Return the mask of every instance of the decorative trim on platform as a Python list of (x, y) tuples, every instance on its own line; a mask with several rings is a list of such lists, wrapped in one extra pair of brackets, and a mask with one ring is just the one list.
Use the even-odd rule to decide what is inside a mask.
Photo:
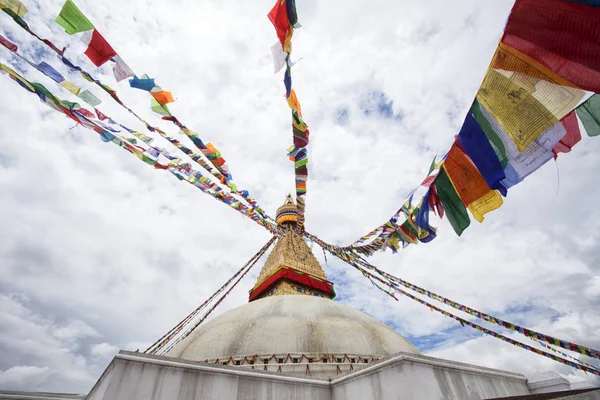
[(250, 292), (249, 301), (252, 301), (265, 292), (275, 283), (279, 280), (284, 279), (321, 291), (331, 296), (332, 300), (335, 296), (335, 292), (333, 288), (333, 283), (323, 279), (297, 270), (292, 268), (282, 266), (262, 282), (256, 285)]

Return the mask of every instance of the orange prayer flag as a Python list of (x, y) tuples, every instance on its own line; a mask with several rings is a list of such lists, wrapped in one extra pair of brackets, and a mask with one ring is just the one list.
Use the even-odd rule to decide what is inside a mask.
[(167, 104), (175, 101), (173, 97), (171, 92), (165, 91), (162, 91), (158, 92), (151, 92), (152, 95), (156, 100), (159, 104), (163, 105), (163, 106)]
[(445, 161), (444, 166), (449, 177), (457, 193), (464, 203), (479, 222), (483, 222), (483, 215), (500, 207), (503, 202), (500, 194), (496, 191), (490, 189), (485, 180), (471, 160), (459, 146), (458, 142), (455, 142), (451, 148)]
[(290, 93), (290, 95), (287, 99), (288, 104), (291, 109), (295, 109), (300, 117), (301, 118), (302, 118), (302, 114), (301, 107), (294, 89), (292, 89)]

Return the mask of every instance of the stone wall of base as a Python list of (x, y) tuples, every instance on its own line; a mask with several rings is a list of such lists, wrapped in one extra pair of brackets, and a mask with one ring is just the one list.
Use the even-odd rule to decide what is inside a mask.
[(517, 374), (422, 356), (406, 355), (392, 357), (379, 363), (360, 371), (332, 381), (333, 395), (333, 400), (376, 399), (381, 400), (398, 399), (448, 400), (485, 399), (529, 394), (524, 375)]

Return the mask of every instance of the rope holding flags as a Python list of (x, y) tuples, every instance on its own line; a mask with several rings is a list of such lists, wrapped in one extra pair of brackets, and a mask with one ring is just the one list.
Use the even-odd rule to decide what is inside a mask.
[(160, 351), (184, 329), (196, 315), (220, 293), (239, 275), (237, 279), (231, 286), (216, 302), (196, 323), (189, 328), (168, 346), (161, 354), (165, 354), (170, 350), (178, 343), (184, 339), (196, 329), (216, 308), (247, 274), (258, 261), (276, 240), (278, 236), (273, 236), (243, 267), (208, 299), (200, 306), (160, 339), (146, 350), (145, 353), (156, 354)]
[[(309, 240), (313, 240), (323, 248), (335, 256), (359, 271), (377, 288), (398, 301), (394, 293), (399, 293), (426, 306), (431, 310), (456, 320), (463, 326), (468, 326), (486, 334), (534, 353), (551, 359), (565, 365), (600, 376), (600, 372), (597, 368), (579, 360), (573, 362), (553, 354), (535, 348), (501, 334), (493, 331), (441, 309), (428, 302), (401, 289), (388, 280), (386, 280), (369, 272), (361, 263), (358, 256), (353, 257), (344, 252), (340, 253), (336, 252), (334, 246), (330, 246), (319, 239), (305, 232), (304, 234)], [(585, 348), (592, 351), (588, 354), (599, 354), (596, 350)], [(564, 356), (569, 356), (565, 352)], [(583, 346), (575, 345), (582, 348)]]
[[(188, 165), (174, 162), (174, 158), (167, 153), (153, 147), (139, 145), (135, 140), (117, 134), (118, 130), (111, 128), (100, 121), (93, 120), (95, 114), (90, 111), (80, 107), (79, 104), (62, 100), (53, 94), (41, 84), (28, 81), (6, 65), (0, 63), (0, 71), (8, 74), (11, 79), (30, 92), (37, 94), (42, 102), (57, 111), (62, 113), (84, 127), (94, 131), (100, 135), (100, 139), (104, 142), (111, 142), (126, 150), (142, 161), (158, 169), (166, 170), (172, 174), (180, 180), (184, 180), (220, 201), (228, 205), (270, 231), (275, 234), (275, 228), (271, 222), (263, 218), (250, 206), (246, 206), (221, 189), (198, 171), (194, 170)], [(119, 125), (129, 132), (135, 132), (120, 124)]]
[[(409, 193), (405, 205), (385, 223), (346, 247), (365, 255), (389, 248), (394, 252), (411, 244), (426, 243), (436, 238), (436, 229), (429, 225), (429, 212), (432, 211), (441, 218), (445, 215), (459, 237), (471, 223), (470, 215), (481, 224), (485, 214), (500, 207), (510, 188), (518, 184), (550, 160), (557, 158), (559, 153), (568, 153), (581, 139), (579, 120), (590, 137), (600, 135), (600, 116), (598, 94), (600, 90), (600, 43), (597, 39), (600, 28), (600, 6), (595, 2), (575, 0), (516, 0), (499, 44), (476, 96), (453, 145), (439, 163), (431, 168), (427, 177), (419, 187)], [(413, 208), (413, 197), (418, 190), (422, 195)]]
[(290, 60), (292, 47), (291, 40), (295, 29), (300, 27), (296, 11), (295, 0), (278, 0), (268, 15), (275, 28), (279, 41), (272, 46), (271, 50), (274, 58), (275, 73), (285, 66), (284, 80), (285, 94), (292, 116), (292, 127), (293, 145), (287, 149), (287, 154), (290, 160), (294, 162), (296, 193), (296, 201), (298, 212), (298, 226), (303, 230), (305, 217), (305, 200), (308, 175), (308, 154), (307, 149), (310, 133), (307, 125), (302, 118), (301, 107), (295, 91), (292, 87), (291, 67), (295, 64)]
[(584, 346), (537, 332), (487, 314), (457, 302), (434, 293), (390, 274), (370, 264), (359, 255), (351, 251), (327, 243), (315, 236), (305, 231), (303, 235), (309, 240), (316, 243), (321, 247), (337, 257), (348, 263), (359, 265), (362, 269), (374, 271), (385, 280), (385, 284), (396, 289), (400, 285), (419, 294), (424, 295), (439, 302), (488, 322), (519, 333), (529, 338), (533, 338), (592, 358), (600, 359), (600, 351)]
[[(186, 135), (202, 153), (202, 157), (194, 153), (183, 145), (176, 146), (215, 177), (220, 183), (225, 185), (234, 193), (242, 198), (252, 206), (264, 220), (273, 221), (264, 212), (247, 190), (239, 190), (233, 182), (229, 169), (219, 151), (210, 143), (205, 144), (197, 135), (186, 127), (175, 117), (169, 113), (165, 113), (167, 103), (173, 100), (171, 93), (163, 91), (152, 79), (147, 79), (151, 83), (151, 87), (142, 87), (152, 95), (152, 109), (162, 115), (162, 119), (171, 121), (179, 128), (181, 133)], [(85, 53), (95, 65), (101, 65), (110, 59), (114, 63), (113, 72), (117, 81), (133, 76), (133, 72), (116, 52), (112, 48), (71, 0), (66, 0), (56, 21), (69, 34), (83, 32), (82, 41), (89, 46)], [(16, 0), (11, 0), (12, 7), (7, 7), (0, 3), (0, 8), (25, 30), (56, 53), (65, 65), (71, 69), (81, 74), (84, 79), (95, 84), (108, 94), (116, 102), (134, 116), (151, 132), (155, 132), (166, 138), (166, 134), (157, 127), (152, 126), (121, 101), (116, 91), (93, 76), (64, 56), (65, 49), (60, 50), (49, 40), (43, 39), (30, 29), (28, 25), (23, 19), (24, 11), (19, 15), (14, 11), (20, 3)], [(89, 91), (85, 91), (62, 78), (61, 86), (78, 96), (93, 108), (101, 102)], [(180, 144), (175, 138), (169, 142)], [(204, 161), (203, 156), (207, 159), (211, 165)], [(135, 75), (132, 81), (139, 80)], [(35, 68), (41, 69), (37, 66), (32, 64)]]

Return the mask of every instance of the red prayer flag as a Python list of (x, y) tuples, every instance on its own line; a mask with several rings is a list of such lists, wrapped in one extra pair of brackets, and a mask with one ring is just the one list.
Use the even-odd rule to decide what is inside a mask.
[(276, 3), (272, 10), (269, 12), (268, 17), (276, 29), (277, 35), (282, 45), (284, 45), (286, 36), (289, 29), (288, 15), (287, 14), (286, 0), (276, 0)]
[(589, 91), (600, 92), (600, 23), (600, 8), (586, 5), (579, 3), (560, 0), (517, 0), (508, 20), (502, 42), (516, 49), (534, 59), (564, 78), (581, 88)]
[(581, 140), (581, 135), (578, 121), (577, 116), (575, 111), (571, 111), (561, 122), (566, 130), (565, 136), (556, 144), (552, 150), (554, 154), (555, 160), (558, 156), (558, 153), (566, 153), (570, 152), (573, 147)]
[(15, 52), (18, 50), (18, 46), (2, 36), (1, 34), (0, 36), (0, 44), (1, 44), (8, 49), (13, 52)]
[(75, 111), (79, 113), (88, 118), (93, 118), (97, 117), (93, 113), (88, 110), (84, 108), (78, 108), (72, 110)]
[(95, 109), (95, 111), (99, 120), (104, 121), (110, 119), (110, 118), (105, 115), (97, 109)]
[(107, 41), (103, 37), (97, 30), (94, 30), (92, 34), (91, 40), (85, 54), (95, 65), (99, 67), (109, 60), (111, 58), (117, 54)]

